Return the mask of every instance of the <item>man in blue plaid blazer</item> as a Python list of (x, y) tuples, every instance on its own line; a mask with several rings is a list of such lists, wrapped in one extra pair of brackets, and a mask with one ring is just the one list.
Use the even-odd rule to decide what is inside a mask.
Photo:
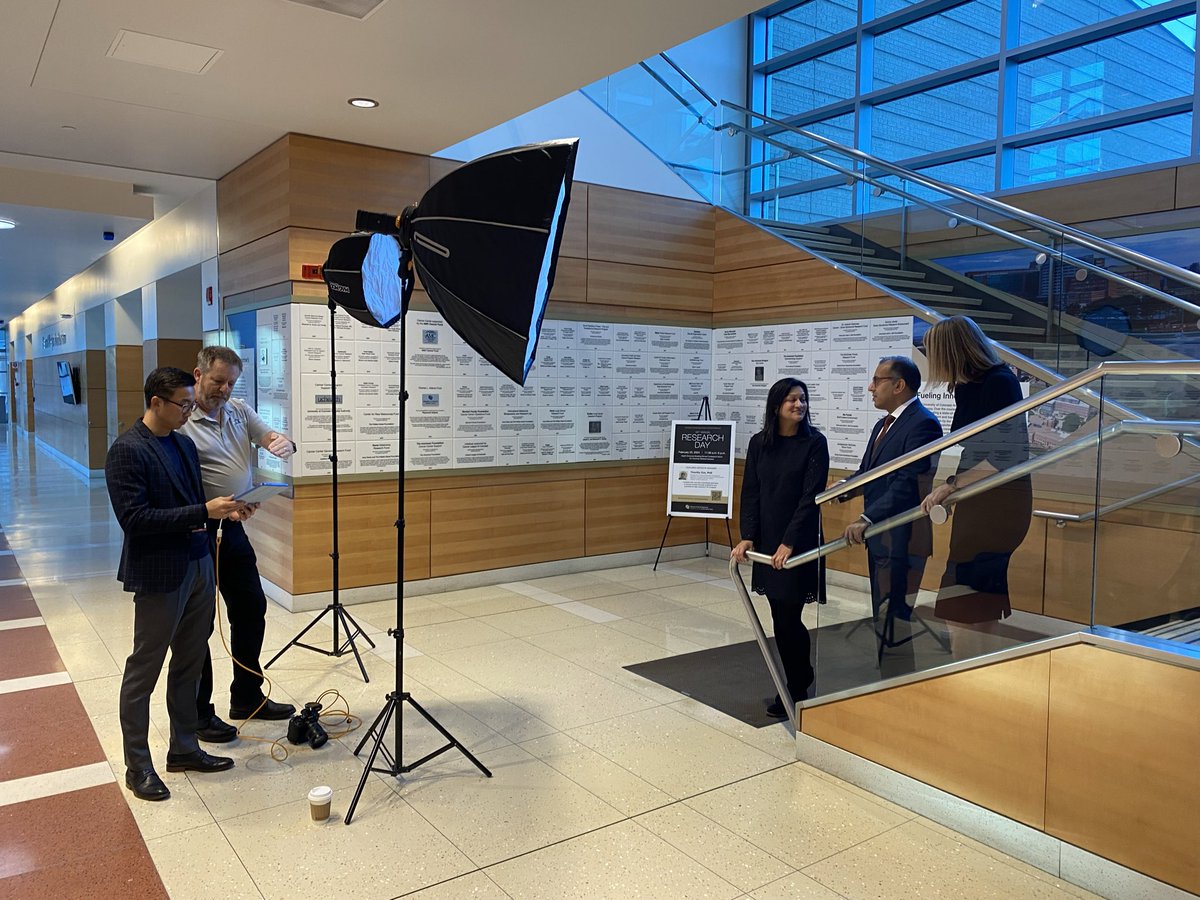
[(105, 474), (112, 507), (124, 534), (118, 577), (126, 590), (134, 594), (133, 650), (126, 663), (120, 693), (120, 718), (123, 736), (127, 786), (141, 800), (166, 800), (171, 794), (154, 770), (148, 744), (149, 702), (169, 647), (171, 651), (166, 698), (171, 728), (166, 770), (210, 772), (231, 768), (234, 760), (211, 756), (200, 749), (196, 737), (196, 694), (214, 610), (215, 592), (212, 555), (206, 525), (208, 518), (221, 519), (243, 507), (230, 496), (205, 500), (196, 448), (189, 438), (174, 433), (194, 408), (194, 376), (181, 369), (166, 367), (153, 370), (145, 384), (146, 414), (113, 443), (106, 458)]

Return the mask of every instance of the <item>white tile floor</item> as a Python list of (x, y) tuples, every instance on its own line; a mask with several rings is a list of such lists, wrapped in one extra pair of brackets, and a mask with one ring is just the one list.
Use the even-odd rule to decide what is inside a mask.
[[(350, 827), (341, 822), (363, 767), (352, 751), (363, 729), (319, 749), (293, 748), (285, 763), (271, 759), (268, 745), (245, 739), (219, 749), (236, 758), (236, 769), (210, 776), (163, 774), (174, 794), (167, 804), (130, 803), (161, 876), (174, 898), (281, 898), (326, 891), (353, 898), (718, 898), (1081, 897), (1090, 894), (796, 761), (788, 725), (756, 729), (623, 670), (628, 664), (751, 638), (722, 560), (696, 559), (659, 567), (635, 566), (412, 598), (406, 605), (405, 688), (495, 773), (487, 780), (460, 754), (452, 750), (399, 780), (372, 774)], [(87, 484), (25, 440), (9, 437), (0, 519), (115, 771), (122, 774), (116, 700), (131, 631), (131, 604), (113, 579), (120, 540), (101, 481)], [(392, 602), (378, 602), (351, 608), (379, 646), (363, 656), (372, 682), (364, 684), (352, 656), (333, 659), (293, 648), (270, 670), (276, 699), (300, 703), (337, 689), (355, 715), (372, 720), (395, 681)], [(410, 709), (404, 710), (403, 757), (408, 762), (438, 747), (441, 739)], [(271, 607), (265, 659), (314, 618)], [(316, 783), (334, 787), (334, 817), (324, 825), (310, 822), (305, 794)], [(153, 753), (162, 760), (166, 719), (160, 687), (154, 706)], [(281, 723), (250, 723), (250, 736), (280, 737)], [(214, 636), (219, 683), (228, 673), (227, 653)], [(309, 633), (314, 645), (332, 640), (323, 624)]]

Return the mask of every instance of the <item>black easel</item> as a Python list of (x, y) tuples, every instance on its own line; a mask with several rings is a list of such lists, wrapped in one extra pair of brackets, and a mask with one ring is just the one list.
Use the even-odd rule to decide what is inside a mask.
[[(667, 517), (667, 524), (651, 571), (656, 571), (663, 551), (671, 523), (674, 517), (668, 512)], [(703, 396), (700, 408), (695, 418), (696, 421), (706, 421), (711, 420), (711, 409), (708, 396)], [(709, 519), (705, 517), (705, 557), (709, 557)], [(725, 518), (726, 529), (730, 547), (734, 547), (729, 524), (729, 519)]]
[[(344, 820), (347, 825), (351, 823), (358, 802), (372, 771), (397, 778), (455, 747), (487, 777), (493, 777), (491, 772), (403, 688), (403, 671), (404, 543), (405, 421), (405, 406), (407, 398), (405, 368), (406, 356), (404, 318), (401, 322), (400, 372), (397, 492), (396, 547), (397, 560), (396, 583), (396, 627), (386, 633), (395, 640), (395, 690), (387, 694), (385, 704), (354, 751), (356, 757), (374, 734), (374, 743), (365, 764), (363, 773)], [(404, 703), (408, 703), (449, 742), (408, 765), (402, 763), (402, 712)], [(394, 715), (395, 719), (393, 752), (385, 746), (386, 731)], [(380, 753), (383, 757), (387, 767), (376, 767), (375, 762)]]
[[(336, 349), (334, 319), (336, 304), (330, 299), (328, 306), (330, 313), (330, 352), (332, 449), (329, 458), (332, 464), (332, 518), (331, 523), (332, 553), (332, 601), (322, 612), (279, 651), (263, 668), (268, 668), (294, 645), (329, 656), (340, 657), (349, 649), (353, 652), (365, 682), (370, 680), (354, 640), (361, 636), (373, 649), (376, 645), (340, 603), (339, 551), (337, 425), (338, 401), (336, 378)], [(302, 637), (328, 614), (332, 614), (333, 630), (332, 649), (328, 650), (302, 642)], [(339, 627), (345, 629), (347, 637), (343, 643), (339, 637)]]

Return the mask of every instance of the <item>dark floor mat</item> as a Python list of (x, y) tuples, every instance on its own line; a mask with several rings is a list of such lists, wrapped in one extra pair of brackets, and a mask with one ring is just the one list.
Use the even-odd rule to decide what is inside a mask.
[[(763, 727), (781, 721), (765, 715), (765, 704), (777, 693), (756, 641), (749, 641), (645, 662), (625, 667), (629, 671), (656, 683), (676, 691), (754, 727)], [(774, 651), (774, 640), (770, 639)]]
[[(629, 671), (694, 699), (756, 728), (781, 721), (765, 715), (765, 702), (776, 695), (773, 684), (756, 641), (740, 643), (641, 663), (625, 667)], [(825, 695), (951, 661), (949, 653), (941, 644), (919, 626), (897, 622), (898, 636), (907, 635), (910, 627), (918, 633), (916, 639), (895, 647), (886, 648), (881, 661), (878, 656), (878, 643), (868, 620), (822, 626), (811, 633), (817, 680), (813, 695)], [(773, 653), (775, 640), (769, 638)]]

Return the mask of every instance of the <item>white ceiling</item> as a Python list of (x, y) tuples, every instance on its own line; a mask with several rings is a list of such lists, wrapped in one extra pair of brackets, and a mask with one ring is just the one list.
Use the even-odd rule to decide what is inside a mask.
[[(755, 10), (762, 0), (386, 0), (363, 21), (283, 0), (1, 0), (0, 19), (0, 166), (56, 171), (127, 183), (136, 194), (153, 194), (160, 215), (208, 179), (217, 179), (286, 132), (297, 132), (419, 153), (435, 152), (649, 56)], [(125, 215), (91, 209), (67, 228), (68, 211), (39, 217), (26, 195), (15, 206), (0, 187), (0, 215), (23, 221), (21, 229), (0, 233), (0, 318), (8, 319), (110, 248), (95, 244), (96, 228), (123, 232), (136, 224)], [(120, 29), (216, 48), (222, 53), (201, 75), (108, 58), (107, 53)], [(379, 99), (379, 109), (358, 111), (345, 102), (354, 95)]]

